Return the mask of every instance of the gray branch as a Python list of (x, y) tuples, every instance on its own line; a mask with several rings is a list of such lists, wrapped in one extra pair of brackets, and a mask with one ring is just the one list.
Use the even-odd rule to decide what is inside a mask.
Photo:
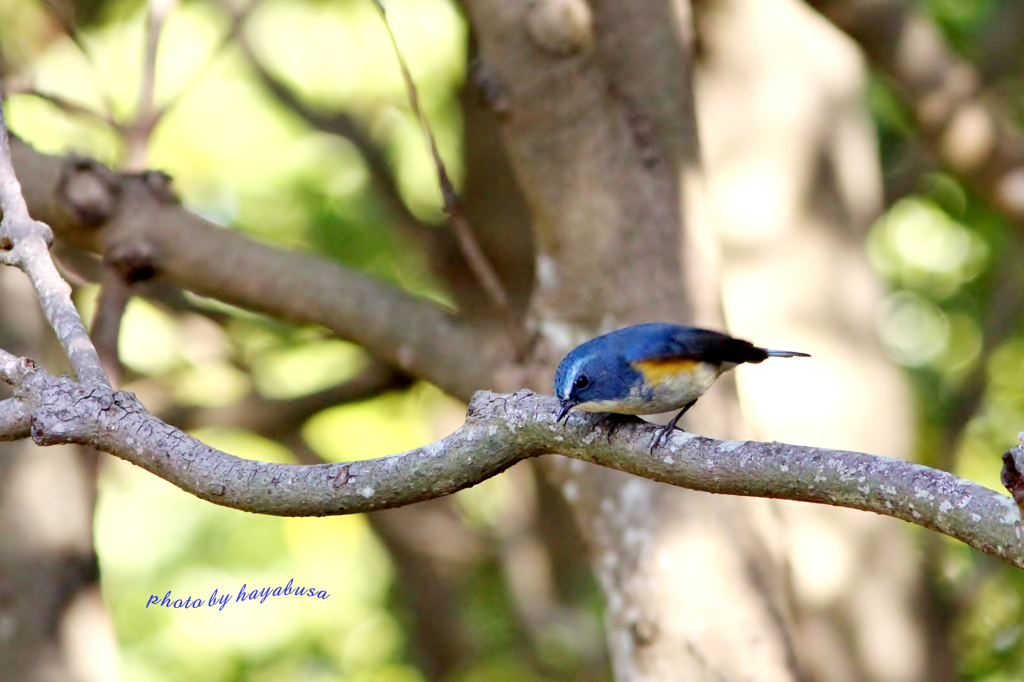
[[(257, 513), (291, 516), (347, 514), (396, 507), (443, 496), (479, 483), (526, 458), (556, 453), (673, 485), (707, 492), (798, 500), (847, 507), (895, 517), (954, 537), (981, 551), (1024, 568), (1018, 509), (1011, 498), (943, 471), (900, 460), (852, 452), (773, 443), (718, 440), (676, 431), (652, 454), (649, 447), (657, 426), (644, 423), (623, 423), (610, 435), (597, 414), (573, 413), (564, 426), (555, 423), (556, 399), (526, 391), (505, 395), (479, 391), (471, 402), (465, 425), (449, 437), (415, 450), (376, 459), (316, 465), (291, 465), (249, 461), (217, 450), (151, 416), (132, 394), (51, 376), (31, 362), (0, 351), (0, 375), (15, 387), (15, 398), (31, 416), (31, 436), (37, 444), (77, 443), (88, 445), (125, 459), (209, 502)], [(14, 412), (6, 400), (1, 414)]]

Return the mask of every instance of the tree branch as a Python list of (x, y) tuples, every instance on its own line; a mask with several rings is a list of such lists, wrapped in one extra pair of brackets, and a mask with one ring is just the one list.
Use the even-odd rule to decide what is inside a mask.
[(331, 407), (370, 399), (388, 391), (405, 389), (413, 382), (413, 378), (392, 366), (372, 359), (369, 364), (351, 379), (314, 393), (286, 400), (264, 398), (254, 393), (236, 405), (206, 409), (175, 406), (167, 414), (161, 415), (164, 421), (184, 429), (190, 429), (211, 426), (224, 426), (247, 429), (267, 438), (277, 440), (287, 440), (314, 414)]
[[(459, 250), (453, 236), (448, 232), (434, 229), (421, 221), (411, 212), (402, 197), (391, 168), (383, 152), (355, 116), (344, 112), (323, 113), (305, 103), (288, 85), (271, 73), (256, 54), (244, 32), (239, 26), (236, 43), (258, 79), (277, 101), (313, 129), (345, 139), (357, 149), (366, 163), (374, 181), (374, 187), (381, 201), (394, 216), (397, 227), (425, 253), (432, 264), (443, 262), (450, 253)], [(437, 273), (446, 283), (451, 277), (451, 273), (436, 267)], [(459, 260), (460, 266), (465, 267), (464, 260)]]
[[(426, 226), (410, 212), (401, 196), (393, 174), (382, 152), (355, 117), (344, 112), (321, 113), (308, 105), (290, 88), (267, 69), (255, 53), (244, 32), (238, 31), (237, 43), (262, 84), (286, 107), (313, 128), (348, 140), (360, 151), (379, 187), (383, 199), (398, 218), (398, 225), (426, 251), (435, 265), (444, 259), (452, 245), (446, 234)], [(438, 175), (439, 184), (454, 243), (461, 255), (460, 266), (468, 266), (479, 287), (503, 320), (519, 354), (523, 355), (528, 341), (521, 332), (506, 289), (493, 265), (479, 243), (479, 237), (472, 229), (462, 204), (449, 177), (419, 100), (416, 88), (382, 8), (378, 5), (385, 27), (390, 35), (413, 112), (418, 118)], [(447, 280), (451, 280), (451, 273), (442, 267), (438, 273)]]
[(657, 425), (625, 423), (609, 437), (598, 415), (574, 413), (564, 426), (555, 422), (557, 400), (525, 391), (507, 395), (479, 391), (470, 404), (465, 425), (449, 437), (417, 449), (377, 459), (317, 465), (286, 465), (245, 460), (215, 449), (149, 415), (133, 394), (50, 376), (31, 361), (0, 351), (0, 375), (15, 387), (15, 397), (32, 416), (32, 439), (39, 445), (79, 442), (128, 460), (196, 496), (217, 504), (256, 513), (291, 516), (348, 514), (395, 507), (444, 496), (479, 483), (526, 458), (555, 453), (673, 485), (707, 492), (788, 499), (835, 505), (892, 516), (954, 537), (980, 550), (1024, 569), (1024, 555), (1020, 548), (1020, 515), (1012, 499), (954, 475), (905, 461), (853, 452), (774, 443), (717, 440), (677, 431), (653, 454), (649, 449)]
[(505, 335), (472, 326), (429, 301), (318, 256), (273, 247), (205, 221), (177, 204), (152, 174), (117, 174), (94, 161), (42, 155), (14, 137), (11, 146), (16, 166), (25, 180), (25, 199), (35, 215), (49, 222), (63, 239), (74, 246), (127, 261), (146, 272), (147, 277), (163, 276), (196, 293), (253, 311), (300, 323), (319, 324), (367, 348), (374, 356), (430, 381), (457, 397), (467, 400), (478, 387), (496, 385), (496, 376), (513, 364), (511, 347)]

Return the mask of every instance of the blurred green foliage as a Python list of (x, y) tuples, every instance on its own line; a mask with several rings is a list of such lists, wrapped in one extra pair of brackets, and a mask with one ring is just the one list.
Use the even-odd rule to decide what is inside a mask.
[[(973, 191), (939, 168), (920, 177), (907, 195), (898, 198), (872, 229), (867, 249), (875, 268), (888, 280), (892, 292), (879, 313), (879, 333), (892, 359), (904, 365), (912, 378), (919, 413), (917, 454), (920, 462), (945, 468), (996, 490), (1004, 490), (999, 479), (1002, 452), (1017, 444), (1016, 434), (1024, 429), (1024, 336), (1019, 299), (1024, 288), (1021, 234)], [(995, 561), (952, 540), (919, 531), (933, 592), (929, 597), (951, 613), (952, 641), (960, 667), (959, 680), (994, 682), (1024, 679), (1024, 575), (1018, 570)], [(937, 23), (954, 49), (971, 58), (979, 58), (987, 41), (1007, 18), (1014, 0), (919, 0), (916, 4)], [(874, 74), (866, 98), (878, 128), (884, 172), (891, 178), (905, 172), (921, 149), (910, 112), (884, 75)], [(1017, 47), (1014, 87), (1000, 82), (1002, 100), (1012, 112), (1023, 100), (1024, 42)]]
[(969, 53), (978, 41), (997, 19), (1000, 10), (1014, 0), (924, 0), (917, 3), (934, 22), (942, 29), (947, 41), (960, 52)]

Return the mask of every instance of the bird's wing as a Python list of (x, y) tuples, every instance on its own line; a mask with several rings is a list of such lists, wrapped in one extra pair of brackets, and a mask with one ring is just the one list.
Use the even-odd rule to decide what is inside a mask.
[(764, 349), (756, 347), (748, 341), (740, 340), (718, 332), (698, 328), (675, 325), (665, 325), (661, 333), (645, 335), (630, 347), (626, 357), (629, 362), (671, 362), (681, 360), (693, 360), (719, 364), (726, 362), (738, 364), (746, 362), (758, 363), (769, 357)]

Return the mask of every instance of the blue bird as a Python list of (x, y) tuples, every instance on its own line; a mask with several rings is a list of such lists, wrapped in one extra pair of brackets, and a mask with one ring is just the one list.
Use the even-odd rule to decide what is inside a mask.
[(629, 415), (648, 415), (679, 409), (679, 413), (662, 429), (653, 442), (651, 452), (675, 428), (676, 423), (721, 374), (743, 363), (759, 363), (770, 357), (810, 357), (807, 353), (765, 349), (718, 332), (687, 326), (665, 323), (649, 323), (628, 327), (595, 338), (582, 344), (567, 354), (558, 367), (554, 388), (560, 403), (557, 421), (564, 419), (571, 409)]

